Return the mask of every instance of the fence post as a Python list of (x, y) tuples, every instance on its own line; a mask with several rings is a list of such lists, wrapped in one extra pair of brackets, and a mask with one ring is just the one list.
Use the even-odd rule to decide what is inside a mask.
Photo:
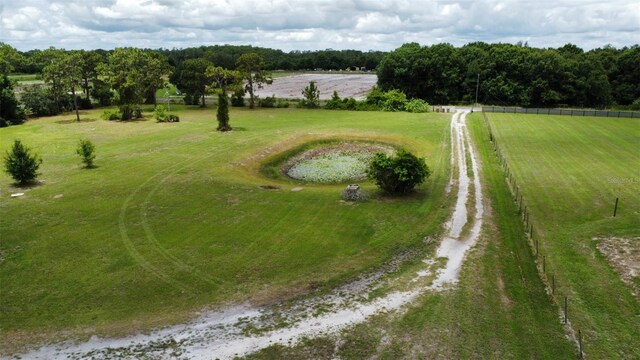
[(542, 265), (543, 274), (545, 273), (546, 265), (546, 256), (543, 256), (543, 267)]
[(567, 324), (567, 320), (568, 320), (567, 316), (568, 304), (568, 298), (569, 297), (565, 296), (564, 307), (564, 324)]
[(578, 330), (578, 339), (579, 351), (580, 359), (583, 359), (583, 354), (582, 341), (581, 330)]
[(530, 230), (530, 236), (532, 239), (533, 235), (533, 226), (531, 223)]
[(615, 205), (614, 208), (613, 217), (616, 217), (618, 205), (619, 199), (620, 198), (616, 197)]

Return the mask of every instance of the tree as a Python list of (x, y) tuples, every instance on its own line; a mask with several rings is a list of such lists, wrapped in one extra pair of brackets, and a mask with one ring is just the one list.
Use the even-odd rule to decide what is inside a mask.
[(264, 70), (265, 65), (263, 57), (256, 53), (245, 53), (239, 57), (236, 63), (237, 69), (246, 83), (245, 86), (245, 90), (249, 93), (250, 99), (250, 104), (249, 106), (252, 110), (255, 106), (255, 88), (261, 89), (265, 83), (267, 84), (271, 84), (273, 80), (270, 73)]
[(170, 78), (171, 83), (173, 84), (184, 93), (192, 100), (190, 103), (197, 105), (200, 97), (202, 101), (201, 107), (205, 107), (205, 101), (206, 87), (210, 84), (212, 80), (206, 76), (205, 72), (208, 67), (213, 65), (208, 59), (201, 58), (187, 60), (181, 63), (172, 74)]
[(82, 162), (85, 164), (85, 168), (89, 169), (94, 167), (93, 162), (96, 156), (95, 153), (95, 146), (90, 140), (84, 139), (80, 139), (78, 145), (76, 149), (76, 153), (81, 156)]
[(64, 49), (58, 49), (51, 47), (45, 50), (39, 55), (45, 65), (44, 66), (42, 71), (44, 80), (49, 86), (49, 91), (53, 98), (55, 105), (55, 113), (57, 114), (63, 111), (64, 107), (63, 100), (64, 96), (68, 90), (67, 64), (65, 64), (65, 59), (66, 55)]
[(97, 87), (96, 83), (99, 81), (98, 76), (98, 68), (100, 64), (104, 63), (105, 59), (100, 53), (94, 50), (88, 51), (80, 50), (82, 62), (81, 63), (81, 77), (82, 79), (81, 86), (87, 100), (94, 94), (93, 92)]
[(24, 57), (13, 47), (3, 42), (0, 42), (0, 74), (7, 74), (11, 73), (21, 64), (25, 61)]
[(430, 171), (423, 158), (419, 158), (405, 150), (399, 150), (396, 155), (390, 157), (382, 153), (377, 153), (374, 157), (367, 171), (369, 178), (374, 180), (379, 187), (386, 192), (392, 194), (404, 194), (413, 190), (415, 186), (423, 182), (430, 175)]
[(23, 111), (20, 107), (15, 95), (13, 88), (13, 84), (6, 74), (2, 74), (0, 77), (0, 127), (8, 125), (7, 122), (15, 125), (24, 123), (25, 115)]
[(302, 106), (309, 108), (315, 108), (319, 107), (319, 98), (320, 92), (316, 85), (316, 81), (310, 81), (309, 85), (302, 90), (302, 94), (304, 98), (302, 101)]
[(30, 153), (30, 149), (23, 145), (20, 140), (15, 140), (12, 149), (6, 153), (5, 160), (4, 158), (5, 171), (11, 175), (18, 185), (25, 185), (33, 181), (38, 175), (37, 171), (43, 160), (38, 155)]
[(235, 71), (225, 69), (221, 67), (209, 66), (206, 71), (206, 76), (212, 79), (212, 82), (209, 88), (218, 93), (218, 101), (217, 118), (218, 124), (217, 131), (230, 131), (232, 128), (229, 123), (229, 99), (227, 93), (229, 91), (236, 91), (241, 85), (241, 77), (239, 73)]
[(122, 120), (129, 120), (133, 118), (133, 108), (138, 104), (142, 103), (146, 95), (148, 99), (150, 93), (154, 94), (157, 89), (162, 87), (164, 81), (163, 77), (168, 75), (169, 69), (168, 65), (160, 55), (153, 55), (140, 49), (134, 48), (118, 48), (108, 55), (107, 63), (99, 65), (99, 73), (104, 77), (107, 82), (117, 93), (117, 99), (122, 115)]

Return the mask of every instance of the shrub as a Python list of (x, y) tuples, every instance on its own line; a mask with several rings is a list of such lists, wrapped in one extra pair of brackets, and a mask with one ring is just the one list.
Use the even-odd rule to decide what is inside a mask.
[(38, 174), (37, 171), (43, 160), (35, 154), (32, 155), (29, 148), (25, 147), (20, 140), (15, 140), (12, 149), (6, 153), (4, 161), (5, 171), (10, 174), (15, 181), (20, 185), (24, 185), (35, 180)]
[(122, 114), (119, 110), (115, 109), (113, 110), (105, 110), (103, 113), (101, 117), (105, 120), (114, 121), (119, 120), (122, 118)]
[(48, 116), (57, 115), (58, 111), (58, 108), (53, 98), (48, 90), (42, 86), (32, 85), (27, 87), (21, 96), (21, 100), (25, 107), (31, 109), (31, 113), (36, 116)]
[(374, 157), (367, 171), (369, 178), (373, 179), (380, 188), (386, 192), (392, 194), (404, 194), (413, 190), (415, 186), (423, 182), (430, 175), (430, 171), (423, 158), (419, 158), (405, 150), (399, 150), (396, 155), (390, 157), (382, 153), (377, 153)]
[(167, 121), (170, 122), (180, 122), (180, 120), (178, 116), (173, 114), (170, 114), (168, 117)]
[(405, 111), (405, 104), (407, 103), (407, 99), (406, 95), (402, 92), (398, 90), (390, 90), (384, 94), (384, 100), (382, 104), (382, 110), (387, 111), (395, 112), (396, 111)]
[(270, 97), (266, 97), (262, 99), (259, 99), (259, 106), (265, 108), (273, 108), (276, 106), (276, 102), (277, 100), (274, 94)]
[(0, 117), (0, 128), (7, 127), (9, 126), (9, 124), (4, 118)]
[(90, 98), (80, 97), (78, 97), (77, 100), (79, 109), (85, 110), (88, 109), (92, 109), (93, 107), (93, 105)]
[(93, 161), (96, 157), (95, 152), (95, 146), (90, 140), (80, 139), (76, 151), (77, 154), (81, 156), (82, 161), (85, 165), (85, 168), (94, 168)]
[(315, 108), (319, 107), (319, 98), (320, 92), (316, 85), (316, 81), (310, 81), (308, 86), (303, 89), (302, 94), (304, 98), (301, 102), (300, 105), (303, 107), (311, 108)]
[(13, 125), (22, 124), (26, 117), (24, 112), (18, 103), (13, 88), (13, 82), (3, 73), (0, 77), (0, 118), (4, 119), (3, 123), (7, 125)]
[(162, 105), (157, 105), (154, 110), (154, 116), (157, 122), (164, 122), (168, 120), (167, 115), (165, 107)]
[(244, 107), (245, 105), (245, 101), (244, 97), (245, 93), (244, 89), (240, 89), (236, 91), (232, 94), (231, 101), (231, 105), (234, 107)]
[(424, 113), (429, 111), (429, 104), (426, 102), (420, 99), (412, 99), (406, 103), (404, 107), (405, 111), (413, 113)]
[(258, 103), (260, 107), (267, 108), (288, 108), (290, 105), (289, 101), (285, 99), (277, 98), (273, 94), (271, 97), (267, 97), (263, 99), (259, 99)]

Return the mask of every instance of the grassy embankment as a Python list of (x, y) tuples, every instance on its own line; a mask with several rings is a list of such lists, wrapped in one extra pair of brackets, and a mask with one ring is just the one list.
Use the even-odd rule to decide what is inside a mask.
[[(41, 184), (28, 189), (14, 187), (7, 173), (0, 174), (0, 346), (4, 352), (64, 334), (81, 337), (85, 334), (119, 335), (154, 326), (184, 321), (203, 308), (244, 302), (267, 303), (331, 286), (378, 265), (404, 249), (421, 245), (423, 237), (439, 232), (448, 211), (443, 191), (449, 176), (449, 115), (281, 109), (267, 110), (232, 110), (231, 123), (236, 130), (229, 133), (215, 133), (215, 110), (177, 107), (182, 122), (173, 124), (148, 120), (124, 123), (99, 120), (102, 110), (82, 111), (83, 122), (76, 123), (72, 114), (32, 120), (23, 125), (0, 129), (0, 153), (4, 154), (17, 138), (43, 157)], [(260, 164), (281, 151), (318, 138), (345, 138), (368, 139), (401, 145), (427, 158), (434, 174), (413, 198), (395, 199), (377, 197), (373, 183), (361, 184), (374, 198), (366, 203), (350, 204), (339, 201), (343, 185), (317, 185), (266, 178), (260, 174)], [(97, 150), (96, 169), (84, 170), (74, 148), (81, 137), (94, 141)], [(280, 186), (280, 190), (263, 190), (260, 185)], [(25, 192), (23, 197), (10, 198), (15, 192)], [(291, 192), (291, 188), (303, 186), (303, 191)]]
[[(640, 121), (632, 119), (496, 114), (488, 114), (494, 134), (528, 208), (534, 229), (534, 238), (539, 241), (540, 255), (538, 259), (541, 271), (544, 255), (546, 264), (546, 276), (550, 283), (554, 278), (557, 302), (564, 306), (564, 295), (569, 298), (569, 318), (575, 331), (582, 330), (584, 351), (590, 358), (636, 358), (640, 356), (640, 304), (604, 256), (597, 250), (598, 238), (639, 238), (640, 231)], [(620, 198), (617, 217), (612, 216), (616, 197)]]

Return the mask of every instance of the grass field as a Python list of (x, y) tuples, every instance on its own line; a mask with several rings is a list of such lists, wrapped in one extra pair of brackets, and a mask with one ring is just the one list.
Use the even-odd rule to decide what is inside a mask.
[[(574, 329), (582, 331), (585, 352), (592, 358), (638, 358), (640, 354), (640, 304), (609, 263), (596, 247), (599, 242), (593, 238), (619, 238), (636, 239), (635, 250), (639, 248), (637, 240), (640, 235), (640, 121), (629, 119), (501, 114), (489, 113), (488, 117), (498, 143), (504, 154), (529, 209), (536, 236), (540, 241), (540, 254), (546, 256), (546, 277), (555, 276), (558, 302), (562, 302), (565, 295), (569, 297), (569, 318)], [(621, 198), (617, 216), (612, 217), (616, 197)]]
[[(124, 123), (99, 120), (102, 110), (81, 112), (82, 122), (75, 123), (73, 114), (33, 120), (24, 125), (0, 129), (0, 153), (4, 154), (17, 138), (44, 158), (40, 185), (25, 189), (14, 187), (7, 174), (0, 174), (0, 305), (0, 347), (6, 352), (26, 344), (62, 336), (92, 334), (115, 335), (186, 320), (203, 308), (248, 301), (259, 304), (290, 298), (315, 289), (329, 287), (384, 262), (402, 250), (421, 244), (424, 237), (438, 232), (449, 211), (443, 193), (449, 176), (449, 116), (440, 114), (336, 112), (291, 109), (247, 111), (233, 110), (230, 123), (237, 129), (230, 133), (216, 133), (215, 110), (180, 107), (180, 124), (158, 123), (151, 120)], [(353, 205), (339, 201), (343, 185), (310, 185), (291, 181), (270, 179), (260, 175), (260, 164), (288, 148), (320, 138), (370, 139), (399, 145), (426, 157), (433, 174), (416, 195), (402, 200), (377, 197), (373, 183), (362, 184), (374, 197), (370, 201)], [(97, 147), (96, 169), (84, 170), (74, 150), (79, 138), (91, 139)], [(260, 185), (280, 186), (280, 190), (263, 190)], [(23, 197), (10, 198), (14, 192), (25, 192)], [(293, 193), (290, 189), (301, 186), (305, 189)]]
[(399, 316), (392, 314), (382, 314), (345, 332), (341, 340), (331, 337), (311, 339), (292, 348), (273, 346), (247, 357), (251, 359), (332, 359), (338, 356), (343, 359), (379, 358), (384, 359), (569, 359), (578, 357), (576, 345), (566, 339), (556, 310), (553, 306), (537, 273), (533, 256), (526, 241), (522, 224), (492, 147), (488, 140), (488, 132), (479, 113), (468, 116), (468, 124), (482, 164), (482, 178), (488, 200), (490, 220), (483, 230), (482, 237), (465, 262), (457, 290), (428, 294)]

